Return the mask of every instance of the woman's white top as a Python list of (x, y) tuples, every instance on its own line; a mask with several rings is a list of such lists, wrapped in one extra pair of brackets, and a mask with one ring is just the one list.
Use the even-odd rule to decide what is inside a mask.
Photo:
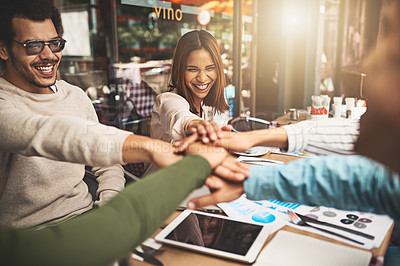
[[(152, 138), (160, 139), (171, 143), (178, 140), (184, 139), (186, 136), (184, 126), (188, 121), (195, 119), (201, 119), (198, 116), (190, 111), (190, 106), (186, 99), (179, 95), (173, 91), (174, 92), (167, 92), (157, 95), (153, 108), (150, 132), (151, 139)], [(208, 120), (207, 108), (203, 106), (202, 109), (203, 119)]]
[[(153, 108), (150, 132), (151, 137), (172, 143), (178, 140), (184, 139), (186, 136), (184, 126), (188, 121), (195, 119), (201, 119), (198, 116), (190, 111), (190, 106), (186, 99), (176, 93), (176, 89), (171, 92), (160, 93), (156, 98)], [(204, 186), (193, 191), (184, 202), (182, 202), (181, 206), (185, 206), (187, 201), (195, 195), (205, 195), (210, 193), (208, 187)], [(207, 106), (202, 106), (202, 119), (207, 120), (212, 119), (212, 108)], [(152, 162), (145, 173), (146, 176), (159, 168)]]
[[(176, 93), (176, 89), (171, 92), (166, 92), (162, 93), (157, 96), (153, 107), (150, 131), (150, 137), (172, 143), (178, 140), (184, 139), (186, 135), (184, 128), (185, 123), (194, 119), (202, 119), (190, 111), (190, 106), (186, 99)], [(146, 170), (145, 175), (148, 175), (159, 168), (153, 163), (146, 163), (145, 166)], [(209, 116), (207, 113), (208, 109), (202, 106), (203, 119), (207, 120)]]

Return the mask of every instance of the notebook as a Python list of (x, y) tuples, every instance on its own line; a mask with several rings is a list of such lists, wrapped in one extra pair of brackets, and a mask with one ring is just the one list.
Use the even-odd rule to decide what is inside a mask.
[(286, 231), (280, 230), (266, 246), (259, 255), (253, 266), (259, 266), (263, 265), (278, 266), (294, 265), (299, 266), (318, 266), (322, 265), (327, 266), (348, 265), (357, 266), (368, 266), (372, 257), (372, 253), (366, 250), (362, 250), (355, 248), (337, 244), (307, 236)]

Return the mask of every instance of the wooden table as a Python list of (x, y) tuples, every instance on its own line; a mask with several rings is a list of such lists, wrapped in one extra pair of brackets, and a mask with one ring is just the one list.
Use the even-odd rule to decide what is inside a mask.
[[(208, 266), (212, 266), (219, 265), (217, 266), (240, 265), (245, 265), (238, 262), (194, 252), (166, 245), (163, 245), (162, 249), (167, 251), (156, 257), (166, 266), (172, 265), (174, 266), (185, 265)], [(295, 233), (301, 234), (338, 244), (358, 248), (354, 246), (320, 235), (310, 232), (305, 231), (285, 225), (281, 230), (289, 231)], [(384, 257), (388, 246), (393, 227), (392, 225), (380, 247), (370, 250), (375, 258)], [(287, 163), (300, 158), (298, 157), (287, 155), (266, 153), (262, 158), (284, 161), (282, 162)], [(131, 258), (128, 265), (143, 266), (151, 265), (149, 263), (138, 261)], [(172, 220), (180, 214), (179, 210), (166, 219), (165, 225), (169, 224)], [(276, 232), (268, 237), (266, 244), (275, 236)], [(153, 237), (162, 230), (160, 228), (153, 236)]]
[[(190, 265), (203, 266), (213, 266), (217, 265), (219, 266), (244, 265), (242, 263), (208, 255), (173, 247), (167, 245), (163, 245), (161, 249), (166, 251), (162, 254), (156, 257), (166, 266)], [(339, 241), (316, 234), (291, 227), (287, 225), (280, 229), (281, 230), (288, 231), (312, 237), (334, 243), (352, 247), (357, 249), (357, 247), (349, 245)], [(388, 246), (390, 237), (392, 231), (392, 227), (388, 232), (381, 246), (378, 248), (371, 250), (372, 253), (375, 258), (380, 257), (384, 257), (386, 250)], [(133, 259), (131, 257), (129, 265), (142, 266), (147, 266), (151, 264)], [(174, 218), (180, 214), (180, 212), (175, 212), (169, 219), (170, 222)], [(267, 239), (266, 244), (275, 236), (277, 232), (275, 232)], [(160, 229), (154, 236), (162, 230)]]

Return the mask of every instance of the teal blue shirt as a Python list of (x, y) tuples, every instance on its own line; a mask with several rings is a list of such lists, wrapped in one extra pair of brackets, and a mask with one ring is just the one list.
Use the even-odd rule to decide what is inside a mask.
[(251, 176), (245, 182), (244, 186), (247, 197), (254, 200), (273, 199), (303, 204), (333, 207), (340, 209), (363, 211), (389, 215), (396, 220), (400, 220), (400, 182), (399, 175), (390, 171), (384, 166), (365, 157), (355, 155), (353, 156), (327, 156), (310, 159), (298, 160), (288, 164), (268, 167), (262, 166), (254, 167), (250, 169)]

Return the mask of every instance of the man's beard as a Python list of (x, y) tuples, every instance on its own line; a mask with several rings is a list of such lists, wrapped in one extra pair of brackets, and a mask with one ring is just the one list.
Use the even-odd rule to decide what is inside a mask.
[[(30, 83), (35, 86), (42, 88), (46, 88), (50, 86), (55, 84), (56, 79), (54, 77), (54, 82), (51, 84), (43, 84), (34, 79), (36, 78), (35, 77), (31, 71), (31, 70), (34, 66), (38, 66), (48, 64), (57, 64), (59, 60), (43, 60), (39, 62), (31, 64), (28, 68), (26, 65), (20, 61), (10, 52), (10, 55), (11, 61), (15, 69), (15, 71), (21, 78), (22, 79)], [(53, 79), (53, 77), (50, 78)]]

